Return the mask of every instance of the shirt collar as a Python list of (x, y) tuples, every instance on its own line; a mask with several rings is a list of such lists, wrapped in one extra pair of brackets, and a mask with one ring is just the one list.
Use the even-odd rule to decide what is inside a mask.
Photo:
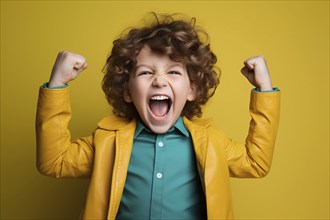
[[(181, 132), (184, 136), (188, 137), (190, 136), (189, 133), (184, 124), (182, 116), (180, 116), (173, 126), (169, 129), (166, 133), (172, 132), (175, 128), (176, 129)], [(135, 138), (144, 130), (145, 130), (150, 133), (152, 133), (152, 131), (147, 127), (143, 124), (141, 120), (137, 120), (137, 124), (136, 129), (134, 134), (134, 138)]]

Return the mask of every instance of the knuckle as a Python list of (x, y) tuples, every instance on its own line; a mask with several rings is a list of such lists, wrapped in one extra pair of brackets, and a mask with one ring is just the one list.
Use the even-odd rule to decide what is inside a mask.
[(58, 53), (62, 55), (67, 54), (67, 51), (66, 50), (62, 50)]
[(264, 61), (265, 59), (266, 58), (262, 55), (259, 55), (258, 58), (260, 61)]

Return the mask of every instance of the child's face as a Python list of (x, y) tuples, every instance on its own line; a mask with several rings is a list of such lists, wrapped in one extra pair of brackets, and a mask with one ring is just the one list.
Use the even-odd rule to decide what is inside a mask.
[(172, 60), (166, 55), (160, 55), (151, 51), (149, 47), (145, 46), (140, 52), (136, 58), (136, 69), (131, 74), (128, 86), (129, 91), (124, 96), (126, 102), (133, 102), (144, 124), (150, 128), (155, 133), (164, 133), (173, 126), (180, 115), (185, 105), (186, 101), (193, 101), (196, 95), (194, 87), (190, 82), (188, 74), (184, 65), (180, 62), (176, 62)]

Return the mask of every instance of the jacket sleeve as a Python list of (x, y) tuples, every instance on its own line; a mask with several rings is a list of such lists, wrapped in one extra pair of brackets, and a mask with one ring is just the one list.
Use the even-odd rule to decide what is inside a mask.
[(246, 139), (245, 144), (239, 144), (231, 139), (227, 139), (226, 144), (226, 149), (228, 161), (229, 171), (232, 177), (246, 178), (253, 177), (257, 178), (266, 176), (269, 172), (271, 166), (277, 131), (279, 122), (280, 106), (280, 92), (274, 92), (266, 93), (251, 91), (250, 110), (251, 120), (247, 138)]
[(94, 153), (93, 142), (93, 135), (79, 139), (75, 141), (71, 142), (71, 135), (68, 126), (71, 116), (70, 97), (69, 88), (61, 89), (54, 89), (50, 90), (41, 87), (39, 91), (39, 95), (37, 107), (36, 120), (36, 133), (37, 155), (37, 167), (40, 172), (45, 175), (59, 178), (62, 177), (88, 177), (91, 175)]

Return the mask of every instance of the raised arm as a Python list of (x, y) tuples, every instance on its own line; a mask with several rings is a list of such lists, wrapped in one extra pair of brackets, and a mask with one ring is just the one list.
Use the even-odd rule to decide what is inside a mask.
[(259, 56), (250, 58), (244, 62), (244, 66), (241, 71), (251, 84), (255, 86), (258, 89), (251, 92), (250, 109), (251, 120), (248, 135), (245, 144), (240, 144), (230, 139), (228, 140), (226, 149), (228, 158), (229, 169), (231, 176), (243, 178), (246, 177), (262, 177), (268, 174), (271, 166), (273, 155), (279, 120), (280, 108), (280, 92), (273, 89), (271, 79), (265, 59), (261, 56)]
[(94, 155), (93, 140), (93, 136), (82, 138), (72, 142), (70, 132), (68, 126), (71, 116), (70, 97), (69, 88), (55, 89), (65, 85), (69, 82), (77, 77), (79, 73), (87, 67), (87, 64), (82, 56), (72, 53), (63, 51), (59, 53), (55, 63), (53, 69), (47, 88), (41, 87), (39, 93), (36, 118), (37, 163), (37, 168), (42, 174), (54, 177), (86, 177), (91, 174), (92, 164)]

